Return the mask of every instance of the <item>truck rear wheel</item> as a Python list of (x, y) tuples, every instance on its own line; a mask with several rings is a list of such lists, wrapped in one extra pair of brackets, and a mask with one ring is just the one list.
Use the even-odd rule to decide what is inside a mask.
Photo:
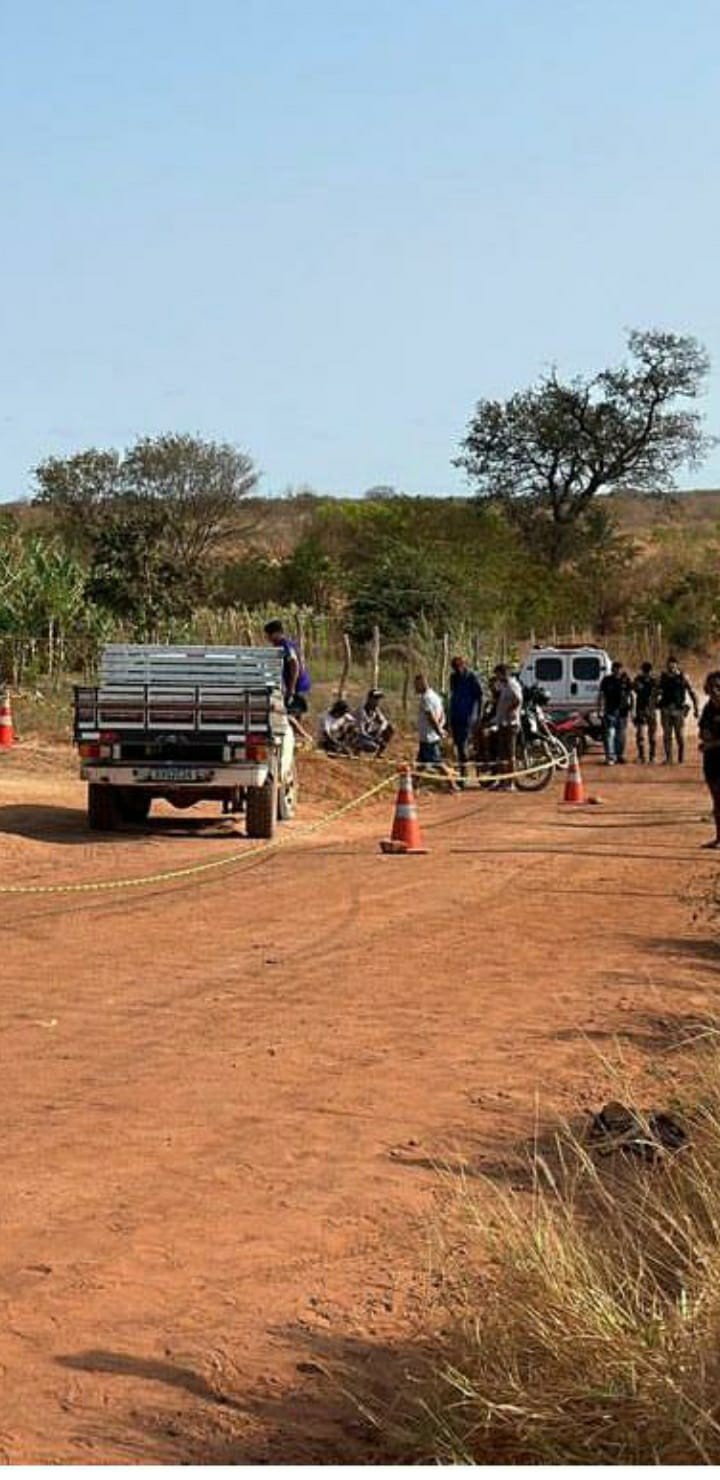
[(108, 831), (116, 830), (119, 822), (119, 812), (114, 794), (113, 786), (96, 783), (88, 783), (88, 824), (91, 830)]
[(294, 767), (285, 778), (280, 780), (278, 791), (278, 818), (282, 821), (291, 820), (294, 816), (297, 808), (298, 790), (298, 777)]
[(275, 831), (278, 806), (278, 787), (276, 775), (270, 771), (264, 786), (248, 788), (246, 795), (246, 833), (249, 838), (272, 839)]

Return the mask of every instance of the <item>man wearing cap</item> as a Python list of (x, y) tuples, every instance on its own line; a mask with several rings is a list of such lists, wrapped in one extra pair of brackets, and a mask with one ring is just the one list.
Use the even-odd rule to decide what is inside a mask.
[(464, 657), (456, 656), (451, 659), (450, 671), (448, 718), (461, 776), (465, 776), (467, 771), (468, 749), (482, 709), (482, 688), (478, 678), (474, 671), (470, 669)]
[(361, 705), (356, 709), (354, 717), (358, 736), (357, 744), (358, 750), (379, 756), (384, 752), (393, 736), (394, 728), (379, 706), (379, 702), (384, 696), (383, 691), (376, 689), (370, 689)]

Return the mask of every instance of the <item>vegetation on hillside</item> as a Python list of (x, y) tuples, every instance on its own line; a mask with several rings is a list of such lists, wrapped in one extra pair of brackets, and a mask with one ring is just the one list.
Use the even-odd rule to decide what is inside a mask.
[(140, 640), (246, 641), (258, 630), (257, 615), (279, 607), (292, 623), (321, 614), (336, 645), (345, 631), (362, 648), (379, 628), (385, 644), (404, 644), (417, 630), (490, 652), (534, 637), (589, 634), (638, 648), (649, 643), (702, 650), (715, 646), (720, 618), (720, 515), (688, 526), (671, 504), (654, 501), (652, 518), (631, 524), (626, 489), (666, 491), (678, 466), (697, 462), (706, 444), (695, 402), (708, 367), (704, 351), (692, 338), (654, 332), (630, 335), (630, 363), (563, 384), (554, 373), (506, 402), (479, 402), (459, 456), (475, 491), (469, 498), (411, 497), (380, 486), (360, 500), (320, 497), (305, 488), (276, 501), (257, 497), (257, 472), (249, 454), (230, 445), (172, 433), (141, 440), (123, 452), (93, 448), (39, 463), (33, 503), (11, 507), (0, 518), (0, 660), (6, 678), (92, 665), (99, 643), (112, 636)]

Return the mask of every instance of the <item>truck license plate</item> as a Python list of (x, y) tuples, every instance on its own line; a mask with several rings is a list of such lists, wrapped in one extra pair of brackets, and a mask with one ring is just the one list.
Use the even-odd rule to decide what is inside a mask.
[(142, 781), (159, 782), (180, 782), (203, 783), (213, 779), (215, 772), (210, 769), (202, 769), (186, 766), (159, 766), (137, 771), (137, 779)]

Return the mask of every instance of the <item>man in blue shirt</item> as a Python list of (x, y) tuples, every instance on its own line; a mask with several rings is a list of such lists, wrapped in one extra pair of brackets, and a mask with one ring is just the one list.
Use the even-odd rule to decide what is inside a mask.
[(308, 707), (307, 695), (311, 688), (311, 679), (302, 662), (295, 642), (285, 635), (282, 621), (274, 619), (265, 624), (264, 631), (269, 642), (275, 647), (282, 649), (283, 655), (282, 681), (285, 704), (287, 711), (299, 732), (305, 738), (311, 739), (303, 728), (300, 717), (307, 713)]
[(468, 666), (463, 656), (455, 656), (451, 661), (449, 708), (448, 717), (461, 775), (466, 776), (469, 742), (482, 710), (482, 687), (476, 674)]

